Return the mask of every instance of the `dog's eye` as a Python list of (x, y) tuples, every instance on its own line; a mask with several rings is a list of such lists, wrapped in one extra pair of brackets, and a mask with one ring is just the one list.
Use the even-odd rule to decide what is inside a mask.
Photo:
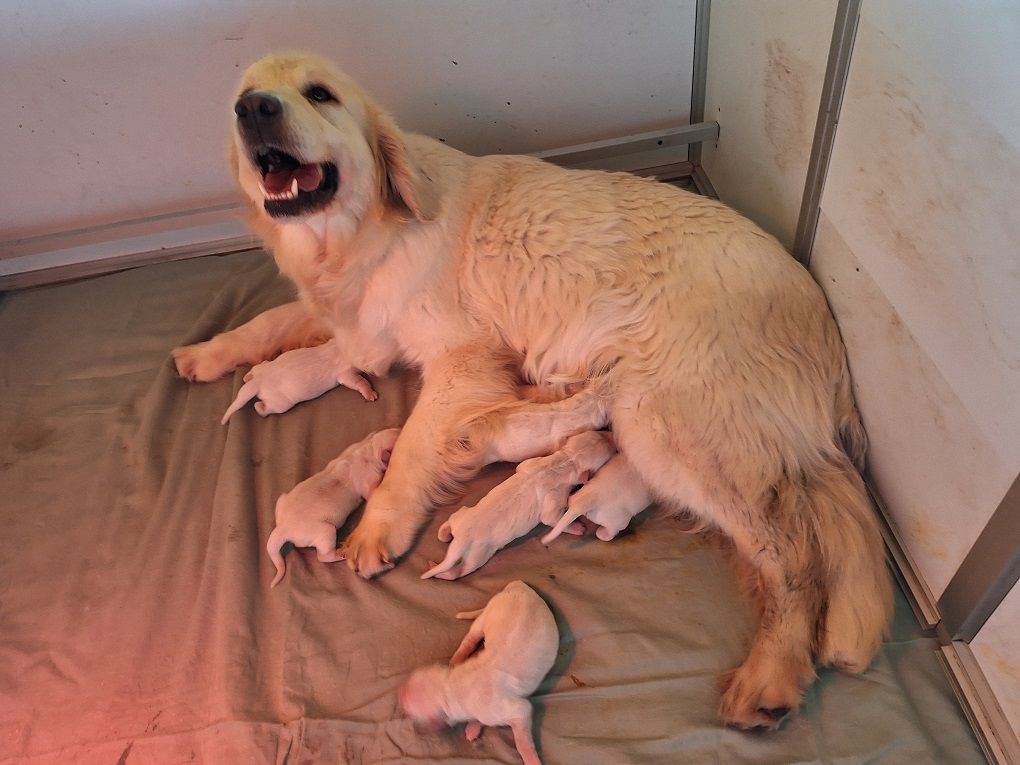
[(312, 85), (307, 88), (304, 93), (305, 97), (311, 101), (321, 103), (336, 102), (337, 98), (326, 88), (320, 85)]

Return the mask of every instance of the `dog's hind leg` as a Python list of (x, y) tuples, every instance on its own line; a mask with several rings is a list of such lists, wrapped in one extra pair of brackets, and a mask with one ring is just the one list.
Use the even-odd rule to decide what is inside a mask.
[(287, 350), (322, 344), (333, 335), (318, 317), (314, 317), (301, 302), (293, 302), (267, 310), (241, 326), (215, 336), (211, 340), (173, 349), (172, 354), (179, 375), (195, 382), (206, 382), (216, 380), (242, 364), (256, 364), (274, 357)]
[(780, 485), (756, 498), (748, 498), (746, 487), (737, 484), (741, 477), (760, 473), (764, 466), (732, 464), (726, 461), (718, 440), (730, 435), (706, 425), (708, 415), (698, 413), (693, 401), (686, 409), (667, 391), (658, 396), (642, 395), (630, 406), (614, 406), (612, 416), (618, 448), (638, 470), (656, 497), (687, 508), (728, 535), (746, 562), (757, 572), (762, 608), (760, 626), (746, 662), (724, 677), (720, 712), (725, 722), (744, 728), (776, 727), (787, 714), (799, 708), (803, 690), (814, 677), (813, 657), (825, 592), (824, 567), (804, 496), (793, 484)]
[(818, 542), (809, 519), (803, 490), (791, 482), (782, 482), (756, 507), (730, 509), (721, 523), (735, 544), (738, 553), (758, 575), (754, 595), (761, 613), (759, 627), (748, 657), (740, 667), (723, 676), (720, 714), (725, 722), (743, 728), (775, 728), (788, 714), (799, 709), (803, 692), (814, 678), (814, 660), (818, 631), (826, 597), (825, 573)]

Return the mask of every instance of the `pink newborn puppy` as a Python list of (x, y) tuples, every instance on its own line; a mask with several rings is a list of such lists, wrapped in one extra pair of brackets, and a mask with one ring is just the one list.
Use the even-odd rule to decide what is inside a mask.
[(254, 398), (258, 398), (254, 409), (262, 416), (285, 412), (300, 402), (313, 399), (341, 384), (358, 391), (366, 400), (375, 401), (377, 396), (369, 381), (340, 357), (334, 339), (319, 346), (300, 348), (283, 353), (275, 359), (257, 364), (245, 375), (243, 384), (221, 421), (224, 425), (233, 414)]
[(583, 515), (599, 527), (595, 534), (600, 540), (610, 541), (627, 526), (632, 518), (650, 505), (653, 499), (640, 475), (622, 454), (617, 453), (594, 475), (589, 482), (570, 497), (566, 512), (550, 532), (542, 538), (542, 544), (548, 544)]
[[(513, 581), (478, 611), (458, 613), (457, 618), (476, 618), (447, 667), (436, 665), (416, 670), (399, 691), (399, 703), (404, 712), (416, 721), (450, 725), (468, 721), (466, 736), (469, 741), (477, 739), (484, 726), (510, 726), (519, 752), (525, 765), (541, 765), (532, 736), (532, 709), (527, 697), (533, 693), (554, 664), (559, 644), (559, 636), (553, 615), (544, 600), (522, 581)], [(483, 640), (484, 646), (474, 653)]]
[(560, 516), (574, 487), (583, 483), (608, 460), (614, 451), (612, 436), (608, 432), (590, 431), (568, 438), (562, 449), (548, 456), (533, 458), (520, 463), (515, 474), (491, 491), (476, 506), (460, 508), (439, 528), (438, 536), (441, 541), (451, 542), (444, 560), (424, 573), (422, 579), (434, 577), (451, 580), (472, 572), (489, 560), (498, 550), (535, 527), (540, 520), (552, 526)]
[(270, 585), (274, 588), (284, 577), (286, 568), (281, 549), (288, 541), (296, 547), (316, 547), (318, 559), (323, 562), (335, 562), (343, 559), (336, 543), (337, 530), (354, 510), (381, 482), (399, 429), (392, 428), (377, 432), (349, 447), (321, 471), (302, 482), (278, 499), (275, 509), (276, 527), (269, 536), (266, 549), (278, 572)]

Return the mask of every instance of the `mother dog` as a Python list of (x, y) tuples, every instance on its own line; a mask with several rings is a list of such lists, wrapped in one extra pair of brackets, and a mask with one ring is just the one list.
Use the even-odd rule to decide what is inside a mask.
[(583, 386), (603, 403), (619, 447), (662, 503), (689, 510), (733, 540), (761, 615), (760, 626), (746, 661), (723, 679), (720, 716), (739, 727), (772, 727), (798, 705), (818, 663), (861, 673), (874, 657), (891, 613), (891, 593), (880, 534), (859, 473), (867, 443), (851, 391), (843, 344), (819, 287), (770, 235), (720, 203), (626, 174), (565, 170), (524, 156), (471, 157), (431, 139), (406, 133), (328, 60), (297, 54), (266, 57), (244, 73), (235, 107), (233, 162), (256, 229), (299, 292), (300, 300), (268, 311), (238, 329), (174, 352), (179, 373), (193, 380), (211, 380), (242, 364), (261, 362), (285, 350), (335, 338), (345, 364), (380, 375), (398, 360), (422, 368), (423, 392), (393, 450), (389, 470), (346, 543), (347, 562), (362, 576), (378, 576), (407, 552), (440, 492), (479, 467), (507, 413), (541, 404), (515, 404), (522, 382), (545, 387)]

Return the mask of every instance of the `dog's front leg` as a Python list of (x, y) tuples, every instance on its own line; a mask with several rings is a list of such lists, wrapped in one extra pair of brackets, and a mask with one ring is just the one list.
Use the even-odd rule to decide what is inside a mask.
[(172, 353), (178, 374), (194, 382), (208, 382), (223, 376), (235, 368), (244, 364), (257, 364), (288, 350), (321, 344), (330, 338), (332, 334), (322, 321), (311, 314), (306, 306), (299, 302), (293, 302), (267, 310), (241, 326), (219, 334), (205, 342), (175, 348)]
[(417, 533), (443, 492), (452, 486), (473, 476), (486, 462), (486, 445), (471, 438), (472, 424), (486, 413), (514, 403), (517, 398), (517, 381), (508, 359), (493, 354), (484, 344), (457, 348), (427, 364), (423, 371), (423, 387), (417, 402), (396, 442), (385, 477), (368, 501), (361, 521), (345, 542), (345, 552), (349, 566), (363, 577), (369, 578), (389, 570), (410, 548)]

